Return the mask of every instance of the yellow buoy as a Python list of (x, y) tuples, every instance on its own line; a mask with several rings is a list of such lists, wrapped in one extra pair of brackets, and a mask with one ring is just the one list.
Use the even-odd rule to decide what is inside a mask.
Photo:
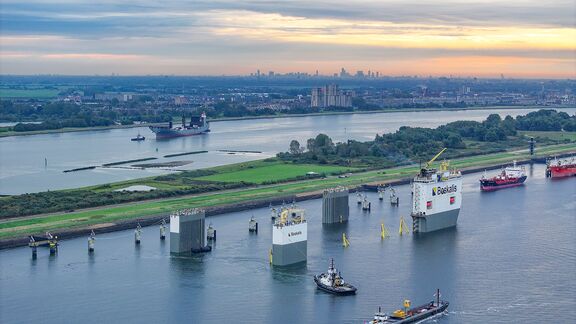
[(388, 237), (389, 236), (388, 229), (385, 227), (384, 223), (381, 223), (381, 239), (384, 239)]
[(350, 243), (347, 238), (345, 233), (343, 233), (342, 236), (343, 245), (344, 247), (348, 247), (350, 244)]
[(399, 235), (408, 234), (409, 234), (409, 230), (408, 227), (405, 222), (403, 217), (401, 217), (400, 222), (399, 231)]

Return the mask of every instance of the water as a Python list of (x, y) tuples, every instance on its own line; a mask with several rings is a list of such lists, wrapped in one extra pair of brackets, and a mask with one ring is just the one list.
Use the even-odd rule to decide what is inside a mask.
[[(405, 125), (427, 127), (434, 127), (456, 120), (483, 120), (491, 113), (514, 116), (529, 113), (530, 109), (505, 109), (501, 110), (436, 111), (426, 112), (313, 116), (271, 119), (213, 122), (211, 126), (212, 132), (206, 135), (165, 140), (155, 140), (154, 134), (146, 128), (119, 129), (0, 138), (0, 194), (13, 194), (79, 187), (132, 179), (171, 172), (157, 169), (139, 170), (120, 168), (100, 168), (86, 171), (63, 173), (63, 170), (118, 161), (152, 157), (160, 158), (150, 162), (161, 162), (186, 160), (194, 162), (176, 169), (182, 170), (208, 167), (270, 157), (281, 151), (287, 151), (291, 139), (298, 139), (303, 146), (307, 139), (321, 133), (329, 134), (336, 142), (349, 139), (370, 140), (378, 133), (392, 132)], [(164, 154), (206, 150), (210, 153), (184, 156), (165, 159)], [(264, 153), (248, 153), (228, 154), (217, 150), (256, 150)], [(139, 132), (147, 138), (144, 142), (130, 142)], [(576, 108), (560, 109), (574, 115)]]
[[(400, 206), (394, 209), (387, 202), (379, 203), (375, 193), (368, 194), (374, 210), (369, 214), (362, 213), (351, 194), (351, 217), (347, 226), (328, 229), (321, 226), (321, 200), (312, 200), (299, 204), (307, 210), (309, 222), (308, 263), (305, 267), (281, 271), (269, 267), (267, 254), (272, 242), (268, 208), (209, 217), (218, 232), (218, 242), (210, 254), (188, 258), (169, 257), (169, 243), (160, 242), (158, 226), (144, 228), (141, 248), (134, 247), (133, 230), (97, 235), (95, 255), (88, 256), (86, 238), (63, 241), (58, 256), (49, 258), (47, 250), (39, 250), (38, 259), (33, 261), (28, 247), (0, 251), (0, 323), (64, 322), (103, 323), (107, 322), (272, 323), (359, 323), (370, 318), (380, 305), (386, 311), (401, 307), (402, 300), (409, 297), (415, 305), (431, 300), (436, 288), (440, 288), (444, 298), (451, 302), (448, 315), (438, 318), (435, 323), (569, 323), (576, 315), (576, 214), (576, 179), (552, 180), (544, 178), (544, 165), (538, 165), (529, 170), (527, 185), (492, 193), (480, 193), (478, 186), (479, 173), (464, 176), (463, 206), (457, 228), (418, 237), (409, 236), (399, 237), (397, 233), (400, 214), (409, 221), (410, 193), (408, 186), (399, 186)], [(339, 297), (317, 291), (311, 276), (326, 270), (332, 256), (345, 279), (359, 287), (357, 296)], [(249, 235), (248, 222), (252, 214), (261, 225), (258, 235)], [(379, 236), (379, 227), (383, 220), (392, 236), (382, 242)], [(344, 230), (352, 245), (344, 249), (340, 241)]]

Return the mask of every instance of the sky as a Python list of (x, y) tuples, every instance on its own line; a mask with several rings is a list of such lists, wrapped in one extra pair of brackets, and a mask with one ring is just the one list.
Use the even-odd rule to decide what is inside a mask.
[(206, 1), (140, 0), (117, 1), (101, 0), (0, 0), (0, 74), (137, 75), (245, 75), (256, 71), (303, 72), (331, 75), (344, 68), (353, 73), (358, 70), (377, 71), (382, 75), (457, 76), (534, 78), (576, 78), (576, 1), (572, 0), (419, 0), (335, 0), (331, 1), (317, 0), (210, 0)]

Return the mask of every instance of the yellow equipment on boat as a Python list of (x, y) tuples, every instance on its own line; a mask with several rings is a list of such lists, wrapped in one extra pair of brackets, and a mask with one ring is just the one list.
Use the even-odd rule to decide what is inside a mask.
[(407, 315), (406, 314), (403, 310), (397, 310), (395, 311), (394, 311), (392, 315), (393, 315), (394, 317), (403, 318)]
[(448, 148), (443, 148), (442, 150), (429, 161), (426, 164), (426, 169), (430, 168), (431, 164)]
[(411, 301), (406, 299), (405, 301), (404, 299), (403, 305), (405, 308), (409, 308), (411, 305)]

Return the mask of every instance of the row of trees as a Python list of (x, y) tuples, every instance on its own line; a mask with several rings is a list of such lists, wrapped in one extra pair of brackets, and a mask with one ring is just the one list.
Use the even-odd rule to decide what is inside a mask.
[(18, 132), (29, 131), (59, 129), (67, 127), (82, 127), (109, 126), (118, 123), (125, 125), (130, 125), (137, 121), (148, 122), (152, 123), (159, 122), (167, 122), (172, 120), (172, 112), (165, 110), (158, 111), (150, 109), (125, 109), (121, 110), (108, 108), (101, 108), (97, 109), (84, 107), (76, 104), (70, 103), (57, 102), (34, 106), (29, 104), (15, 104), (9, 101), (0, 101), (0, 120), (42, 120), (42, 122), (34, 124), (26, 123), (18, 123), (11, 129)]
[[(548, 119), (560, 119), (565, 130), (570, 130), (571, 124), (576, 118), (563, 113), (558, 113), (552, 110), (542, 110), (523, 116), (519, 116), (515, 119), (509, 115), (503, 119), (497, 114), (491, 114), (484, 122), (468, 121), (456, 121), (433, 129), (429, 128), (401, 127), (398, 131), (389, 134), (377, 135), (373, 141), (362, 142), (351, 140), (346, 142), (336, 143), (327, 135), (321, 134), (307, 140), (305, 147), (295, 140), (290, 143), (289, 152), (278, 154), (278, 157), (296, 162), (312, 162), (329, 163), (349, 165), (351, 160), (361, 159), (365, 162), (375, 158), (379, 164), (386, 163), (394, 165), (426, 159), (438, 152), (443, 146), (452, 149), (446, 156), (468, 155), (466, 141), (493, 143), (508, 141), (510, 137), (517, 136), (517, 130), (525, 129), (530, 124), (530, 130), (546, 130), (537, 125), (547, 125)], [(487, 150), (495, 150), (499, 145), (493, 144), (487, 145), (481, 144)]]

